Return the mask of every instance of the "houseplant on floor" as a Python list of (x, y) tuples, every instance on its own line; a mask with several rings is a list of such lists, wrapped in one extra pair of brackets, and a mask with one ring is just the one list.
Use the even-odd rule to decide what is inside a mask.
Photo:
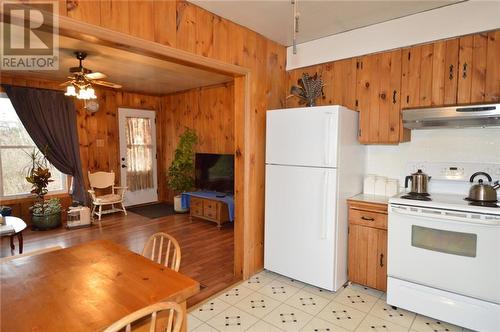
[(29, 155), (31, 160), (28, 169), (28, 173), (26, 177), (27, 182), (32, 185), (31, 192), (36, 198), (35, 204), (30, 209), (32, 216), (32, 222), (34, 227), (38, 230), (43, 230), (52, 229), (61, 226), (61, 205), (59, 199), (53, 198), (46, 200), (45, 197), (48, 192), (47, 187), (52, 180), (48, 162), (46, 158), (47, 149), (43, 152), (33, 150)]
[(188, 210), (182, 208), (181, 199), (181, 193), (192, 190), (194, 186), (194, 148), (198, 141), (197, 133), (193, 129), (187, 128), (181, 136), (177, 147), (175, 151), (174, 158), (168, 170), (168, 186), (175, 193), (174, 202), (174, 211), (182, 213)]

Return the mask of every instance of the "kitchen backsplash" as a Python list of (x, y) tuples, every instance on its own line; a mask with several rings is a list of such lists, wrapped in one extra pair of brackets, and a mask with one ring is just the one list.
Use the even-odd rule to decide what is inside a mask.
[[(445, 129), (423, 130), (413, 130), (411, 141), (394, 146), (384, 145), (367, 145), (366, 174), (375, 174), (399, 179), (400, 185), (404, 187), (404, 177), (408, 175), (407, 167), (408, 163), (417, 161), (422, 162), (469, 162), (500, 163), (500, 128), (469, 128), (465, 129)], [(494, 178), (498, 179), (497, 175), (492, 174)]]

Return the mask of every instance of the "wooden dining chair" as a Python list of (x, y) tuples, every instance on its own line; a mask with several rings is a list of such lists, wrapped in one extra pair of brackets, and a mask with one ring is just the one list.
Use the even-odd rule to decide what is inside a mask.
[(177, 271), (179, 270), (181, 259), (181, 252), (180, 247), (176, 239), (170, 235), (164, 232), (160, 232), (152, 235), (148, 240), (145, 245), (143, 250), (142, 255), (158, 263)]
[[(135, 321), (142, 328), (148, 323), (144, 320), (149, 316), (151, 317), (149, 324), (150, 327), (149, 332), (159, 331), (166, 332), (180, 332), (184, 317), (184, 312), (179, 304), (172, 302), (160, 302), (138, 310), (120, 319), (105, 329), (104, 332), (116, 332), (124, 330), (126, 332), (131, 332)], [(165, 317), (161, 314), (166, 313)], [(157, 317), (161, 315), (161, 319)]]

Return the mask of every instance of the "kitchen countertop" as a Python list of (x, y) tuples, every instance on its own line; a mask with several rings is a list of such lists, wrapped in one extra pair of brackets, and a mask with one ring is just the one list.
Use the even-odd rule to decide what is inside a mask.
[(384, 196), (368, 194), (363, 194), (361, 193), (349, 198), (348, 199), (348, 200), (353, 201), (365, 202), (369, 203), (382, 204), (388, 204), (388, 202), (391, 197), (392, 196)]

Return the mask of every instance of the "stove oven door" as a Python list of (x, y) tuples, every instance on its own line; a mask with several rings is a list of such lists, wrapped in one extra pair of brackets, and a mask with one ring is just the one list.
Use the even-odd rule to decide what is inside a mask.
[(388, 233), (388, 276), (394, 278), (464, 295), (499, 304), (500, 300), (500, 216), (445, 210), (391, 204), (389, 210)]

